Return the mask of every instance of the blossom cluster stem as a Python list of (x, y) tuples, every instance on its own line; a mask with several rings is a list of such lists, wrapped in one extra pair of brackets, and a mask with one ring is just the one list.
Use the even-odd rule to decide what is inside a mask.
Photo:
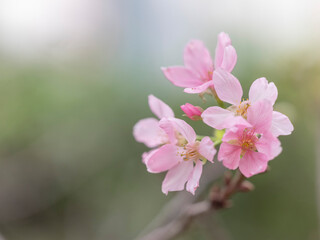
[[(245, 176), (239, 171), (238, 170), (232, 178), (231, 178), (228, 171), (225, 176), (225, 187), (221, 188), (217, 186), (213, 186), (210, 195), (210, 201), (213, 206), (211, 206), (215, 209), (227, 208), (231, 206), (231, 204), (230, 197), (234, 194), (240, 191), (244, 191), (246, 186), (242, 186), (243, 183), (245, 179)], [(249, 187), (248, 190), (253, 190), (253, 185), (251, 188), (251, 182)]]
[[(183, 232), (186, 231), (194, 219), (204, 214), (210, 213), (213, 211), (222, 209), (230, 207), (230, 199), (235, 193), (240, 192), (247, 192), (253, 189), (253, 185), (248, 185), (249, 182), (245, 181), (244, 182), (245, 178), (238, 170), (235, 175), (231, 179), (229, 174), (225, 176), (225, 185), (221, 188), (217, 186), (213, 186), (210, 195), (208, 199), (200, 202), (195, 203), (185, 207), (178, 217), (174, 219), (170, 222), (164, 226), (157, 228), (146, 235), (139, 240), (168, 240), (172, 239)], [(251, 188), (247, 186), (252, 186)]]

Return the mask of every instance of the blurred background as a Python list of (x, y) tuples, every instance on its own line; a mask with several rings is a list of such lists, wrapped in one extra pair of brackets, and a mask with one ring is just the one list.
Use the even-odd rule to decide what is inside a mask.
[[(204, 105), (198, 96), (185, 94), (182, 89), (174, 86), (163, 76), (160, 67), (183, 64), (183, 48), (190, 39), (202, 39), (213, 56), (218, 33), (224, 31), (229, 34), (238, 53), (238, 62), (233, 72), (243, 84), (245, 94), (255, 79), (263, 76), (277, 85), (279, 92), (276, 108), (289, 116), (296, 128), (292, 136), (282, 137), (283, 153), (270, 163), (271, 172), (251, 178), (257, 189), (247, 194), (239, 194), (234, 199), (234, 207), (199, 219), (178, 239), (267, 240), (319, 240), (320, 189), (320, 2), (315, 0), (304, 1), (290, 0), (248, 1), (173, 0), (0, 0), (0, 233), (5, 240), (102, 240), (135, 239), (165, 221), (158, 214), (169, 203), (176, 201), (176, 209), (182, 209), (185, 203), (195, 200), (189, 193), (171, 193), (166, 197), (161, 191), (162, 174), (155, 175), (148, 173), (141, 161), (141, 154), (148, 149), (132, 139), (132, 127), (139, 119), (153, 116), (147, 104), (147, 94), (153, 94), (164, 101), (174, 109), (177, 117), (182, 117), (181, 105), (187, 102), (206, 107), (216, 103), (209, 97)], [(208, 172), (209, 178), (218, 178), (224, 170), (217, 161)], [(207, 134), (210, 129), (196, 122), (195, 127), (199, 134)], [(199, 199), (206, 196), (206, 189), (199, 191)], [(206, 175), (199, 184), (205, 185)]]

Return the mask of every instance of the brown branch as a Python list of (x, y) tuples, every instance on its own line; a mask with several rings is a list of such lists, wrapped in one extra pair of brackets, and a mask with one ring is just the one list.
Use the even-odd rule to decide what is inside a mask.
[(140, 239), (148, 233), (157, 228), (174, 219), (187, 207), (191, 204), (196, 202), (199, 198), (208, 188), (213, 182), (220, 178), (225, 170), (225, 167), (221, 164), (217, 164), (212, 165), (208, 165), (203, 171), (201, 180), (201, 184), (197, 190), (196, 194), (197, 195), (193, 196), (189, 193), (185, 191), (180, 192), (175, 195), (171, 200), (166, 203), (154, 218), (147, 224), (143, 230), (141, 230), (139, 234), (135, 239), (136, 240)]
[(151, 232), (145, 236), (140, 239), (142, 240), (167, 240), (171, 239), (176, 236), (180, 233), (187, 229), (194, 218), (208, 212), (212, 209), (211, 205), (209, 201), (203, 201), (201, 202), (195, 203), (190, 205), (186, 207), (178, 217), (170, 222), (166, 225), (162, 227), (156, 229)]
[(212, 207), (217, 210), (217, 209), (226, 208), (230, 207), (231, 205), (230, 197), (235, 193), (241, 191), (243, 192), (247, 190), (249, 191), (253, 189), (253, 185), (247, 181), (243, 182), (245, 178), (238, 170), (232, 179), (230, 172), (225, 173), (225, 179), (224, 177), (225, 185), (222, 189), (218, 186), (213, 186), (210, 193), (209, 200), (213, 206)]
[(146, 235), (139, 239), (144, 240), (168, 240), (173, 238), (187, 229), (190, 225), (194, 218), (204, 214), (212, 212), (212, 211), (230, 207), (231, 205), (230, 197), (234, 194), (238, 192), (245, 192), (253, 190), (253, 186), (250, 182), (246, 181), (244, 176), (238, 171), (233, 177), (229, 173), (224, 176), (225, 184), (223, 188), (215, 186), (212, 189), (210, 193), (209, 199), (196, 203), (186, 206), (180, 214), (174, 219), (170, 222), (164, 226), (157, 228)]

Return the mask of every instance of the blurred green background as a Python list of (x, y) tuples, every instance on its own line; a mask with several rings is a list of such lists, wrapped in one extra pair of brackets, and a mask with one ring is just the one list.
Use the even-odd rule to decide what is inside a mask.
[[(291, 136), (281, 137), (283, 153), (270, 163), (271, 171), (251, 178), (256, 187), (255, 191), (235, 196), (233, 208), (197, 219), (188, 231), (176, 239), (269, 240), (319, 240), (320, 188), (320, 117), (320, 96), (319, 1), (229, 1), (222, 2), (205, 0), (198, 1), (96, 0), (43, 1), (37, 0), (20, 1), (2, 0), (0, 6), (0, 232), (4, 239), (11, 240), (103, 240), (134, 239), (158, 224), (157, 220), (149, 225), (161, 209), (178, 194), (172, 193), (166, 196), (160, 191), (164, 174), (149, 174), (141, 161), (141, 154), (148, 149), (133, 140), (132, 127), (139, 119), (153, 116), (147, 105), (147, 95), (153, 94), (164, 101), (174, 109), (176, 116), (185, 119), (179, 106), (187, 102), (205, 107), (216, 104), (209, 96), (205, 105), (198, 96), (185, 94), (182, 89), (174, 86), (163, 76), (160, 66), (181, 65), (183, 48), (190, 39), (198, 38), (204, 41), (213, 57), (217, 35), (220, 31), (228, 32), (238, 53), (238, 62), (233, 72), (241, 82), (246, 94), (253, 80), (263, 76), (277, 85), (279, 92), (276, 108), (289, 116), (296, 128)], [(197, 122), (192, 124), (199, 134), (209, 134), (211, 129)], [(207, 174), (220, 176), (223, 170), (217, 161)], [(183, 193), (179, 197), (192, 201), (191, 194)], [(206, 197), (205, 191), (199, 198)], [(183, 202), (176, 208), (183, 208)]]

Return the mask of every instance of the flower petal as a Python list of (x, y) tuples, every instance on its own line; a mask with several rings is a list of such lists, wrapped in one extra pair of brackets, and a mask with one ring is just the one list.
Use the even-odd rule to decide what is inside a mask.
[(231, 104), (236, 105), (240, 104), (243, 93), (241, 85), (238, 79), (228, 72), (220, 68), (214, 71), (213, 76), (213, 81), (214, 87), (219, 98), (223, 101), (227, 102)]
[(164, 131), (167, 136), (170, 143), (171, 144), (176, 144), (177, 142), (176, 134), (175, 129), (174, 123), (170, 119), (172, 118), (164, 118), (159, 121), (159, 127)]
[(244, 176), (248, 178), (259, 173), (266, 171), (268, 164), (267, 156), (264, 154), (259, 152), (247, 151), (240, 161), (239, 168), (241, 172)]
[(227, 130), (226, 131), (224, 135), (223, 136), (222, 140), (223, 142), (227, 142), (232, 140), (236, 140), (242, 136), (243, 132), (243, 130), (247, 127), (245, 126), (241, 126), (237, 127), (233, 127)]
[(279, 145), (275, 145), (271, 146), (273, 147), (272, 153), (273, 151), (273, 158), (269, 159), (272, 160), (278, 156), (282, 151), (281, 142)]
[(195, 73), (191, 70), (181, 66), (175, 66), (173, 67), (161, 68), (166, 78), (170, 81), (176, 86), (181, 87), (195, 87), (200, 85), (204, 83), (203, 82), (198, 74)]
[(136, 141), (139, 142), (144, 143), (147, 147), (152, 148), (162, 144), (167, 141), (167, 138), (165, 133), (159, 126), (159, 122), (157, 119), (153, 118), (147, 118), (141, 120), (136, 123), (133, 129), (133, 135)]
[(201, 79), (206, 80), (210, 80), (211, 76), (210, 76), (213, 71), (213, 66), (212, 59), (209, 52), (201, 40), (191, 40), (187, 45), (185, 48), (184, 53), (184, 62), (186, 67), (193, 70), (193, 72), (194, 72), (198, 73)]
[(263, 134), (259, 140), (255, 145), (258, 151), (259, 152), (263, 153), (268, 156), (268, 160), (272, 160), (273, 159), (280, 154), (282, 150), (280, 141), (269, 132), (268, 132), (264, 134)]
[(270, 101), (273, 106), (278, 96), (278, 92), (277, 88), (273, 82), (269, 83), (268, 82), (266, 78), (260, 78), (256, 80), (252, 83), (252, 84), (249, 91), (249, 101), (252, 103), (265, 99)]
[(255, 132), (259, 133), (263, 133), (270, 130), (272, 119), (272, 114), (273, 110), (272, 106), (270, 102), (266, 100), (261, 100), (263, 101), (256, 102), (251, 106), (248, 108), (247, 113), (247, 121), (255, 128)]
[(224, 52), (223, 60), (221, 65), (220, 67), (228, 72), (231, 72), (233, 69), (237, 61), (237, 55), (236, 51), (234, 47), (230, 45), (230, 46), (225, 47)]
[(207, 90), (208, 88), (213, 86), (213, 82), (212, 80), (207, 82), (206, 82), (201, 85), (197, 86), (198, 87), (186, 88), (185, 87), (184, 92), (192, 94), (196, 94), (201, 93)]
[(202, 173), (203, 166), (202, 162), (198, 160), (195, 166), (187, 183), (186, 190), (193, 194), (194, 196), (196, 189), (197, 189), (199, 185), (199, 181)]
[(162, 184), (162, 192), (167, 195), (169, 191), (180, 191), (184, 189), (185, 184), (188, 180), (193, 170), (193, 162), (191, 161), (182, 161), (174, 167), (168, 171), (164, 180)]
[(191, 143), (195, 142), (196, 138), (196, 134), (194, 130), (189, 124), (182, 120), (181, 119), (173, 118), (174, 119), (170, 119), (174, 124), (175, 129), (189, 142), (187, 143)]
[(215, 52), (215, 68), (220, 68), (223, 61), (224, 57), (224, 52), (226, 47), (231, 45), (231, 40), (228, 34), (221, 32), (218, 36), (218, 40)]
[(142, 161), (145, 165), (148, 160), (150, 155), (151, 156), (152, 153), (158, 150), (158, 148), (151, 150), (147, 152), (144, 152), (142, 155)]
[(274, 136), (285, 135), (290, 135), (294, 128), (291, 122), (287, 116), (279, 112), (275, 111), (273, 111), (271, 128), (271, 132), (272, 132)]
[(212, 107), (210, 107), (203, 112), (201, 116), (203, 120), (203, 122), (212, 127), (220, 130), (226, 128), (230, 128), (234, 126), (241, 125), (248, 126), (246, 127), (251, 127), (251, 126), (245, 119), (240, 116), (234, 116), (234, 113), (226, 109), (221, 108), (216, 106)]
[(150, 154), (147, 155), (147, 158), (144, 159), (147, 167), (147, 170), (152, 173), (157, 173), (161, 172), (166, 171), (172, 168), (176, 165), (182, 160), (177, 153), (178, 151), (178, 147), (174, 145), (170, 144), (166, 144)]
[(230, 143), (222, 143), (218, 154), (218, 159), (219, 161), (223, 161), (223, 165), (228, 168), (233, 170), (237, 168), (239, 165), (241, 150), (242, 149), (238, 146), (229, 144)]
[(211, 139), (207, 136), (201, 140), (198, 150), (200, 154), (208, 160), (208, 161), (213, 162), (214, 155), (216, 154), (216, 149), (214, 148), (214, 144)]
[(152, 95), (149, 95), (148, 99), (149, 103), (149, 106), (152, 112), (160, 119), (166, 117), (174, 117), (174, 113), (170, 107), (165, 103), (159, 99)]

